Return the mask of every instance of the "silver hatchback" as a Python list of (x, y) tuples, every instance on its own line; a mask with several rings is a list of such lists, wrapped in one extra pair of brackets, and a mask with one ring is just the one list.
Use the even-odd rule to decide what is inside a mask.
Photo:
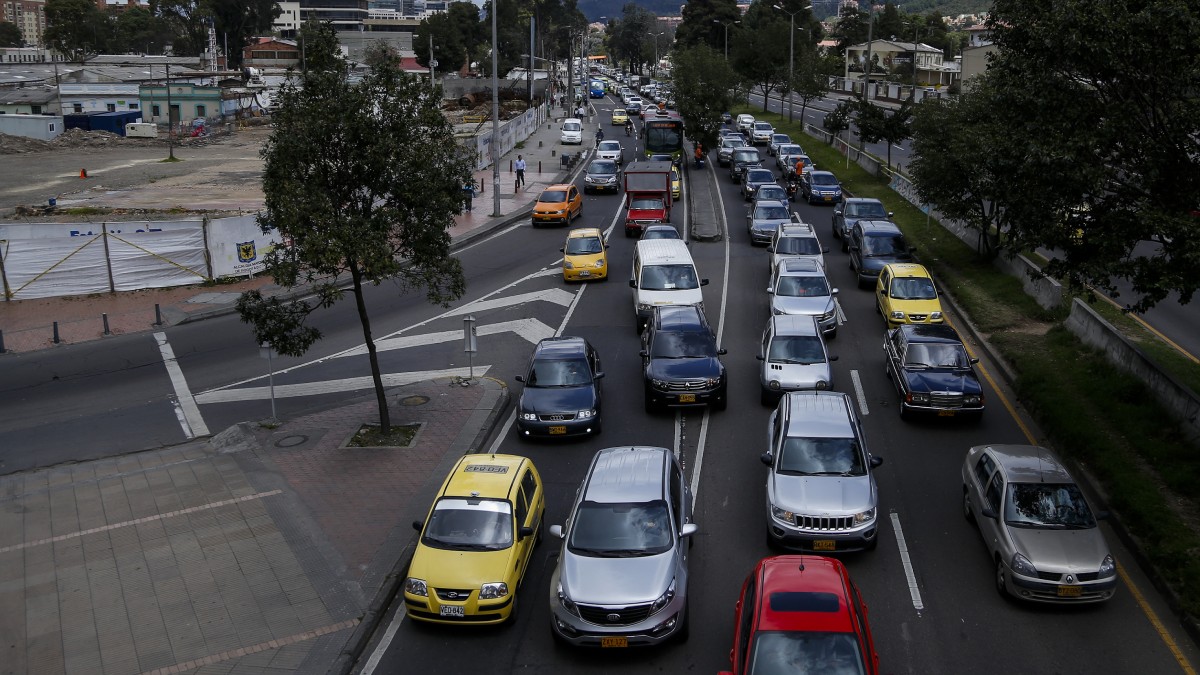
[(831, 287), (818, 259), (803, 257), (783, 258), (774, 271), (767, 291), (771, 298), (771, 310), (773, 315), (802, 315), (816, 318), (822, 333), (829, 337), (835, 337), (838, 327), (838, 306), (835, 297), (839, 291)]
[(764, 405), (775, 405), (784, 393), (791, 391), (808, 390), (826, 390), (832, 387), (833, 374), (831, 363), (839, 357), (830, 355), (815, 316), (784, 316), (771, 316), (763, 333), (758, 359), (762, 362), (760, 372), (761, 400)]
[(697, 527), (692, 521), (692, 496), (676, 456), (667, 448), (630, 446), (602, 449), (595, 455), (565, 525), (552, 525), (549, 534), (564, 541), (549, 587), (552, 635), (560, 642), (584, 646), (621, 647), (658, 644), (673, 638), (687, 640), (688, 549)]
[(759, 457), (769, 469), (767, 484), (767, 544), (817, 553), (874, 549), (878, 542), (877, 510), (879, 493), (871, 471), (882, 464), (882, 458), (872, 456), (866, 446), (865, 437), (851, 398), (844, 393), (828, 391), (803, 391), (784, 394), (770, 419), (768, 429), (768, 450)]

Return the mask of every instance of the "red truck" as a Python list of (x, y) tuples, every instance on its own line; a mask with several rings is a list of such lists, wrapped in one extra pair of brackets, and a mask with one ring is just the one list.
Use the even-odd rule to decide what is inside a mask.
[(671, 176), (672, 164), (668, 161), (640, 161), (628, 165), (624, 171), (625, 204), (627, 211), (625, 219), (625, 235), (629, 237), (638, 236), (647, 225), (670, 222), (671, 196)]

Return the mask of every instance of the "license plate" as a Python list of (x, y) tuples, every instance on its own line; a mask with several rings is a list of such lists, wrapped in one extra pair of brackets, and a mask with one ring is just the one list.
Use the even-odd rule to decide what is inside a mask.
[(1059, 586), (1057, 589), (1057, 595), (1060, 597), (1081, 597), (1082, 586)]
[(947, 417), (953, 417), (955, 414), (955, 412), (950, 410), (938, 410), (938, 416)]
[(549, 426), (549, 434), (554, 435), (566, 434), (567, 430), (566, 426)]
[(613, 637), (601, 637), (601, 647), (606, 648), (624, 648), (628, 647), (628, 642), (626, 637), (622, 636), (617, 636)]
[(830, 201), (832, 200), (832, 196), (828, 195), (827, 195), (823, 197), (824, 201)]
[(580, 277), (590, 277), (591, 273), (588, 271), (581, 271), (579, 274)]
[(679, 403), (694, 403), (696, 400), (696, 394), (679, 394)]
[(465, 616), (464, 607), (460, 605), (442, 605), (440, 608), (440, 615), (444, 617), (461, 617)]
[(813, 543), (813, 549), (817, 551), (832, 551), (836, 549), (836, 540), (815, 540)]

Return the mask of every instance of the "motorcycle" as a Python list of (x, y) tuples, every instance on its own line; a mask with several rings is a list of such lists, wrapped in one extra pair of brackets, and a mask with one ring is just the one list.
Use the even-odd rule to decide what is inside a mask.
[(786, 192), (790, 201), (794, 200), (795, 196), (799, 190), (799, 180), (794, 173), (788, 176), (786, 187)]

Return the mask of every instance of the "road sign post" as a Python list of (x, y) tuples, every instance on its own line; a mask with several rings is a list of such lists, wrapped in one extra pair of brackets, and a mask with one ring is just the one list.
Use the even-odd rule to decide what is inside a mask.
[(477, 337), (476, 320), (473, 315), (469, 315), (463, 318), (464, 344), (464, 350), (469, 356), (469, 379), (473, 379), (473, 359), (474, 355), (477, 351)]
[(270, 341), (265, 341), (260, 344), (260, 358), (266, 358), (268, 361), (269, 383), (271, 410), (271, 420), (274, 421), (278, 419), (276, 413), (275, 393), (273, 382), (273, 359), (274, 351)]

